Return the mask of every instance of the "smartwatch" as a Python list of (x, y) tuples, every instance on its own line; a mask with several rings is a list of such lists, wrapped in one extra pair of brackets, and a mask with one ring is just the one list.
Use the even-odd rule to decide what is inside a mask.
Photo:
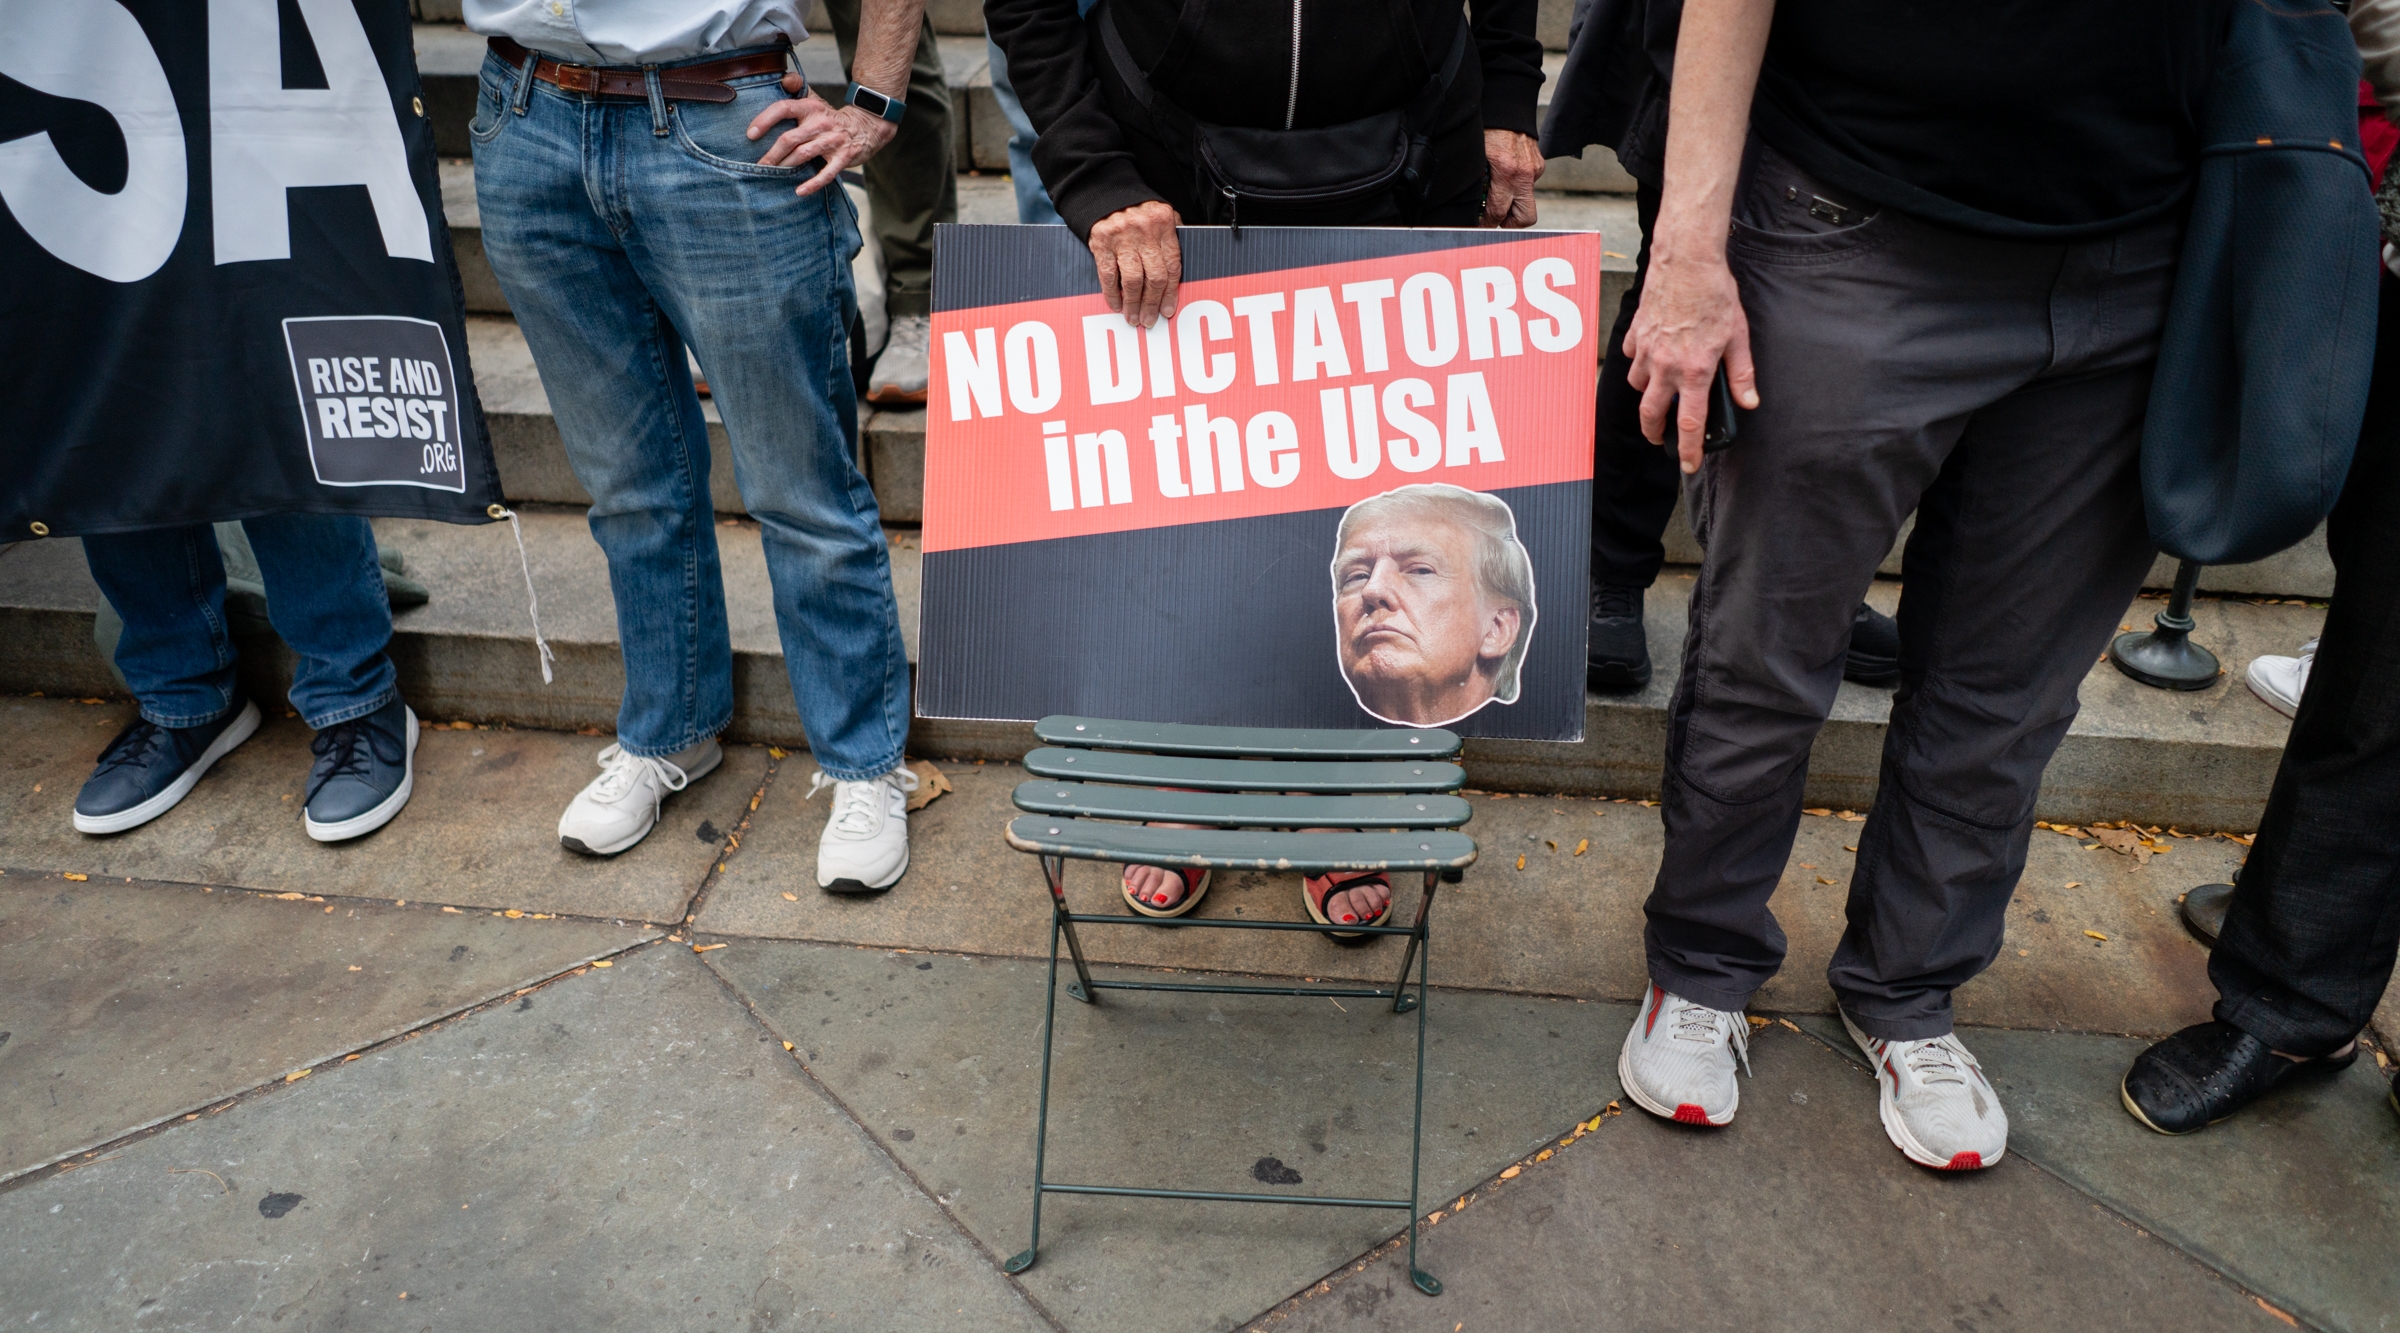
[(846, 104), (860, 107), (895, 125), (901, 122), (906, 109), (904, 102), (854, 82), (849, 85)]

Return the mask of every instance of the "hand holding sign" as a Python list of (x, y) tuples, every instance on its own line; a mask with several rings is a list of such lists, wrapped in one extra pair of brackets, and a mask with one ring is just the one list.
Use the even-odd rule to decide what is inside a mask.
[(1174, 317), (1182, 264), (1178, 230), (1182, 218), (1172, 206), (1155, 199), (1111, 214), (1092, 227), (1089, 242), (1103, 296), (1110, 310), (1123, 314), (1128, 322), (1146, 330), (1159, 319)]

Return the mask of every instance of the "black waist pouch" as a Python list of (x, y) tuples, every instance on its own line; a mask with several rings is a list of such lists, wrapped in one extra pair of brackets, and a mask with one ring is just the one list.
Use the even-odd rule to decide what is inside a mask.
[(1462, 64), (1469, 38), (1465, 23), (1459, 23), (1447, 57), (1423, 90), (1406, 105), (1333, 126), (1287, 130), (1221, 126), (1200, 120), (1156, 92), (1124, 47), (1106, 5), (1097, 14), (1103, 44), (1117, 74), (1148, 117), (1152, 136), (1188, 157), (1210, 216), (1195, 221), (1239, 226), (1244, 202), (1266, 209), (1282, 220), (1295, 220), (1319, 209), (1341, 213), (1351, 223), (1414, 222), (1430, 179), (1431, 143), (1425, 127)]

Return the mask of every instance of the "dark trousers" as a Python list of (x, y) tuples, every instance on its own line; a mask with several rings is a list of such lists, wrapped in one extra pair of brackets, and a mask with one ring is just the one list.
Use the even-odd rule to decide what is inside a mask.
[[(906, 110), (894, 139), (861, 169), (872, 212), (872, 229), (886, 266), (886, 311), (893, 317), (930, 314), (934, 228), (937, 224), (957, 222), (956, 175), (953, 117), (965, 114), (965, 107), (953, 107), (932, 19), (924, 17), (905, 95)], [(826, 0), (844, 71), (852, 67), (860, 18), (860, 0)]]
[(1682, 478), (1674, 453), (1644, 438), (1639, 421), (1640, 394), (1627, 382), (1630, 361), (1621, 349), (1640, 302), (1650, 252), (1649, 243), (1660, 202), (1659, 187), (1638, 181), (1636, 198), (1641, 238), (1633, 284), (1622, 300), (1613, 331), (1605, 347), (1598, 389), (1594, 457), (1591, 575), (1593, 584), (1645, 588), (1655, 581), (1664, 561), (1662, 535), (1671, 521)]
[(2400, 946), (2400, 280), (2384, 275), (2373, 386), (2355, 458), (2326, 534), (2337, 577), (2335, 596), (2257, 837), (2211, 958), (2209, 974), (2221, 993), (2214, 1014), (2280, 1050), (2303, 1057), (2329, 1053), (2351, 1040), (2368, 1021), (2389, 981)]
[(2077, 691), (2153, 561), (2137, 478), (2140, 434), (2181, 231), (2172, 220), (2089, 242), (2041, 243), (1985, 238), (1926, 225), (1891, 210), (1834, 225), (1807, 212), (1812, 197), (1860, 204), (1761, 150), (1737, 203), (1729, 256), (1749, 320), (1762, 400), (1733, 447), (1709, 456), (1690, 488), (1688, 509), (1705, 553), (1670, 718), (1663, 790), (1664, 852), (1646, 914), (1650, 975), (1670, 991), (1715, 1009), (1739, 1009), (1782, 964), (1786, 943), (1768, 908), (1797, 831), (1810, 748), (1840, 685), (1853, 612), (1910, 511), (1916, 512), (1899, 615), (1901, 665), (1873, 808), (1861, 831), (1844, 935), (1828, 970), (1833, 991), (1861, 1030), (1892, 1041), (1940, 1037), (1951, 1030), (1950, 991), (1986, 968), (2001, 946), (2004, 910), (2023, 869), (2040, 776), (2077, 712)]

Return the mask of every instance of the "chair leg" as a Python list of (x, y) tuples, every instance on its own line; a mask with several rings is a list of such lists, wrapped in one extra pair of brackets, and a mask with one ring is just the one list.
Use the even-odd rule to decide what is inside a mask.
[[(1421, 1158), (1426, 1031), (1428, 1009), (1429, 943), (1427, 912), (1437, 884), (1437, 873), (1429, 870), (1408, 951), (1419, 961), (1416, 1007), (1418, 1018), (1415, 1101), (1412, 1134), (1409, 1246), (1410, 1275), (1413, 1285), (1429, 1296), (1439, 1296), (1444, 1289), (1440, 1281), (1417, 1265), (1417, 1248), (1420, 1210)], [(1406, 959), (1395, 992), (1405, 987), (1409, 966)]]
[(1043, 856), (1042, 862), (1054, 908), (1054, 934), (1062, 930), (1078, 977), (1078, 983), (1069, 987), (1068, 995), (1087, 1004), (1098, 1004), (1097, 993), (1093, 986), (1084, 954), (1063, 894), (1063, 873), (1065, 857)]
[(1404, 951), (1402, 964), (1393, 988), (1394, 996), (1393, 1013), (1405, 1013), (1419, 1005), (1419, 1001), (1411, 999), (1406, 993), (1407, 980), (1427, 933), (1426, 925), (1429, 911), (1438, 883), (1438, 872), (1430, 870), (1426, 872), (1424, 891)]
[[(1034, 1264), (1038, 1254), (1040, 1219), (1044, 1194), (1046, 1147), (1047, 1108), (1050, 1087), (1055, 1009), (1059, 934), (1064, 921), (1062, 906), (1054, 915), (1053, 937), (1050, 943), (1043, 1038), (1041, 1078), (1038, 1104), (1035, 1172), (1036, 1176), (1029, 1243), (1025, 1249), (1005, 1262), (1004, 1271), (1012, 1275), (1024, 1272)], [(1051, 858), (1044, 858), (1046, 870)]]

